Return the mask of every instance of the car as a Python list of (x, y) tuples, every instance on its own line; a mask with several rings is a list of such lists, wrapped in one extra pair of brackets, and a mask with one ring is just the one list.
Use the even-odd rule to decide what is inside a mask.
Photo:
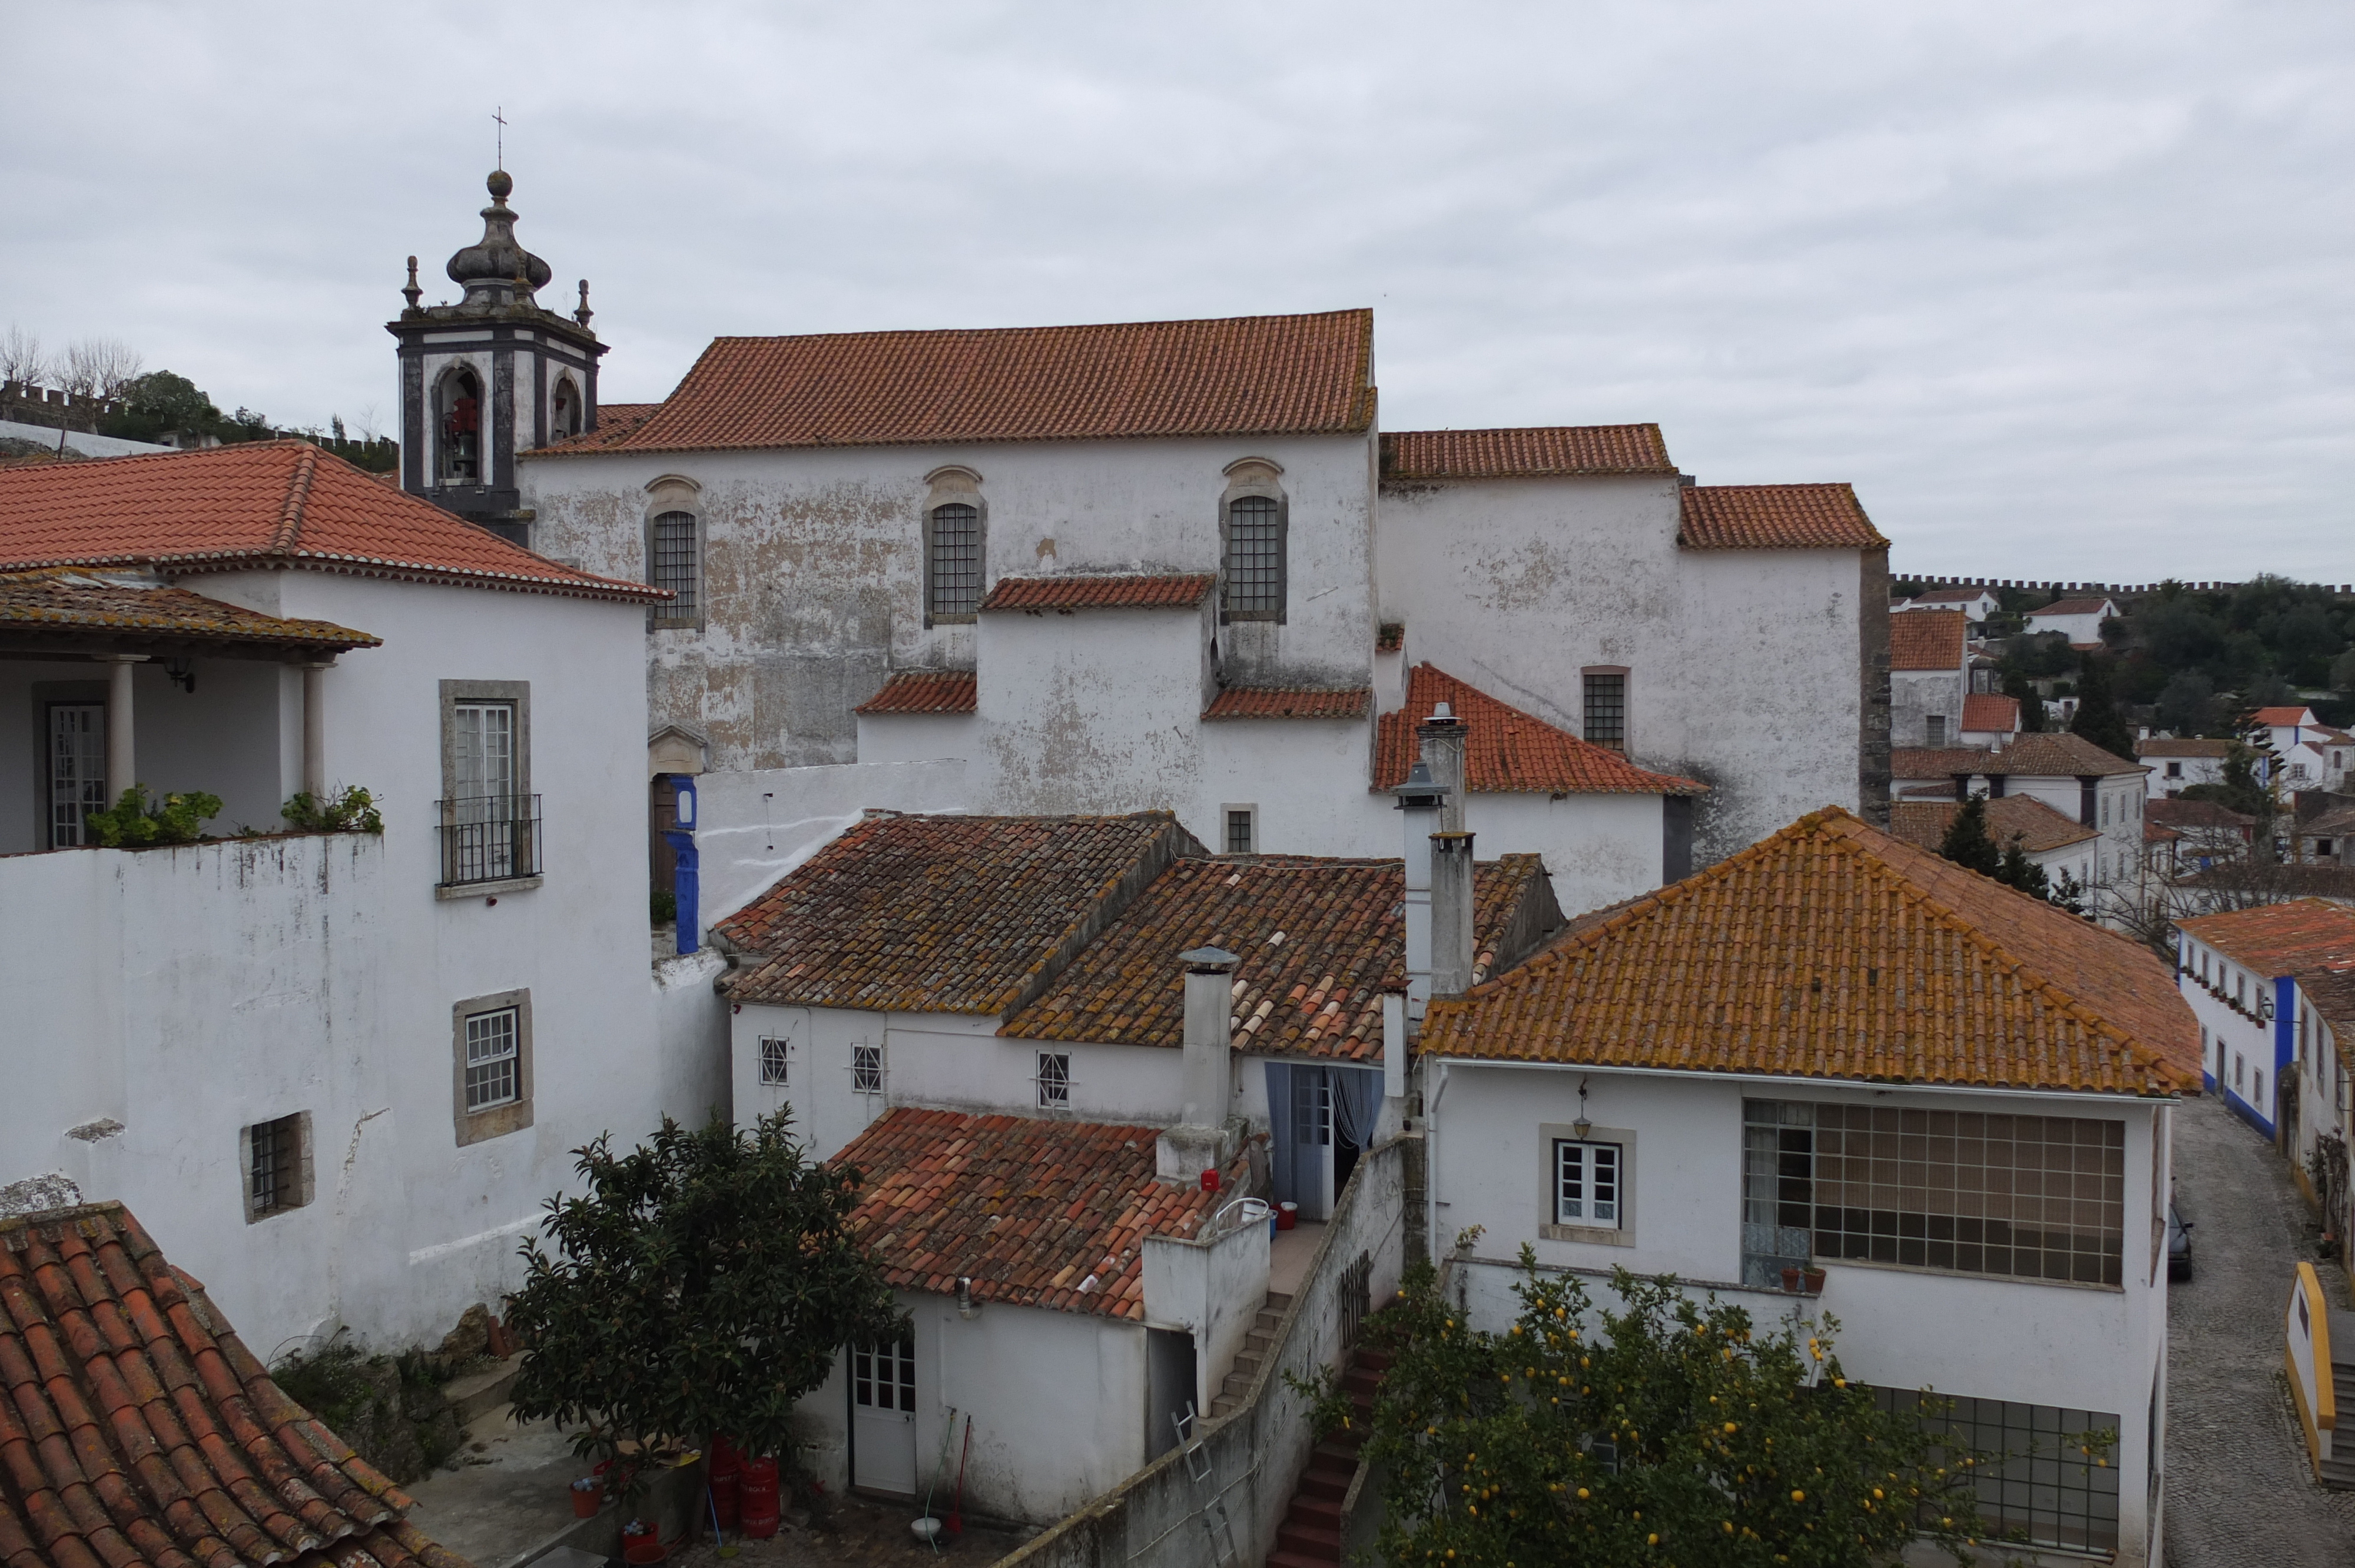
[(2170, 1283), (2190, 1281), (2193, 1272), (2190, 1236), (2192, 1223), (2185, 1221), (2171, 1199), (2168, 1207), (2167, 1246)]

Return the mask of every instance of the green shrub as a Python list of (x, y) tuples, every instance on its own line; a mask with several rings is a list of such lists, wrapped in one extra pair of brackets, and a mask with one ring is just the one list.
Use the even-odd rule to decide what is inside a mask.
[(148, 800), (144, 785), (126, 788), (113, 808), (87, 814), (86, 821), (98, 844), (119, 849), (195, 842), (202, 836), (201, 823), (219, 813), (223, 803), (216, 795), (201, 792), (168, 794), (156, 800)]
[(370, 791), (357, 786), (347, 786), (339, 792), (331, 792), (322, 799), (299, 791), (282, 807), (282, 817), (295, 829), (310, 832), (350, 832), (381, 835), (383, 820)]
[(655, 889), (651, 892), (650, 911), (652, 923), (655, 925), (669, 924), (677, 918), (677, 895), (670, 889)]

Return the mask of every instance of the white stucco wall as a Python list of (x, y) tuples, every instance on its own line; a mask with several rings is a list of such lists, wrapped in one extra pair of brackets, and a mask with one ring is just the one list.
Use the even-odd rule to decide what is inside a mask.
[(708, 773), (696, 778), (701, 919), (706, 927), (741, 907), (855, 823), (868, 809), (916, 812), (958, 813), (969, 809), (965, 763), (960, 758)]
[(2179, 932), (2178, 987), (2200, 1026), (2204, 1081), (2227, 1106), (2269, 1136), (2275, 1132), (2281, 1072), (2287, 1065), (2275, 1013), (2276, 980), (2243, 965), (2186, 933)]
[[(2222, 779), (2222, 759), (2216, 758), (2169, 758), (2155, 756), (2143, 759), (2143, 765), (2150, 769), (2146, 778), (2147, 793), (2150, 799), (2173, 798), (2189, 786), (2204, 783), (2221, 783)], [(2170, 776), (2169, 768), (2177, 768), (2180, 771)]]
[[(1272, 1238), (1269, 1222), (1241, 1224), (1240, 1213), (1230, 1216), (1221, 1209), (1227, 1227), (1205, 1241), (1186, 1237), (1146, 1235), (1143, 1243), (1143, 1287), (1146, 1322), (1150, 1327), (1188, 1332), (1195, 1348), (1196, 1385), (1193, 1393), (1197, 1412), (1209, 1412), (1264, 1303), (1269, 1287)], [(1228, 1200), (1229, 1206), (1243, 1202), (1239, 1194)]]
[[(1900, 747), (1961, 745), (1960, 723), (1966, 680), (1960, 669), (1948, 671), (1891, 670), (1891, 746)], [(1934, 741), (1928, 734), (1928, 720), (1934, 715), (1944, 720), (1941, 736)]]
[(89, 458), (108, 458), (174, 450), (168, 446), (80, 431), (62, 431), (57, 427), (0, 419), (0, 438), (37, 442), (53, 450), (59, 444), (61, 434), (65, 450)]

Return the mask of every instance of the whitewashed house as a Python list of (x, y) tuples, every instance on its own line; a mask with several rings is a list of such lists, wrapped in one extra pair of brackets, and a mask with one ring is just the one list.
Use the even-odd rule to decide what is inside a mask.
[(1990, 750), (2001, 750), (2021, 733), (2020, 702), (2016, 698), (1991, 693), (1972, 693), (1964, 696), (1959, 737), (1962, 746)]
[(2200, 1024), (2204, 1080), (2230, 1107), (2275, 1142), (2302, 1174), (2317, 1137), (2344, 1133), (2350, 1103), (2344, 1064), (2333, 1041), (2346, 1041), (2344, 1010), (2355, 975), (2355, 909), (2320, 899), (2300, 898), (2263, 906), (2200, 916), (2178, 923), (2178, 986)]
[[(2064, 878), (2079, 889), (2093, 885), (2096, 849), (2104, 838), (2100, 830), (2082, 824), (2030, 795), (2011, 795), (1986, 800), (1987, 832), (2000, 850), (2018, 845), (2031, 863), (2044, 870), (2054, 891), (2062, 889)], [(1937, 853), (1961, 805), (1954, 800), (1905, 800), (1892, 805), (1891, 834), (1904, 842)]]
[[(572, 1175), (570, 1150), (602, 1131), (642, 1136), (666, 1108), (698, 1118), (726, 1096), (717, 1057), (660, 1051), (645, 906), (643, 620), (655, 591), (559, 567), (300, 442), (0, 471), (0, 989), (11, 1009), (0, 1056), (16, 1087), (0, 1108), (0, 1181), (130, 1203), (265, 1348), (345, 1328), (377, 1345), (438, 1340), (463, 1309), (514, 1286), (517, 1239)], [(133, 785), (220, 796), (216, 842), (137, 851), (90, 847), (85, 814)], [(363, 786), (382, 811), (382, 833), (287, 832), (282, 802)]]
[(2272, 774), (2286, 791), (2320, 790), (2337, 793), (2349, 788), (2350, 769), (2355, 768), (2355, 736), (2319, 726), (2305, 733), (2296, 743), (2276, 753)]
[(2019, 735), (2002, 751), (1901, 749), (1893, 754), (1892, 771), (1901, 800), (1962, 800), (1972, 794), (2030, 797), (2101, 835), (2094, 846), (2089, 909), (2112, 923), (2143, 899), (2145, 766), (2120, 758), (2066, 731)]
[(2104, 622), (2120, 614), (2116, 600), (2106, 597), (2079, 596), (2063, 598), (2028, 614), (2024, 629), (2029, 635), (2062, 632), (2073, 647), (2097, 647), (2102, 645), (2101, 629)]
[(2226, 740), (2190, 737), (2146, 736), (2136, 741), (2136, 758), (2149, 768), (2145, 785), (2151, 800), (2176, 798), (2187, 788), (2200, 784), (2221, 784), (2223, 780), (2222, 768), (2232, 743)]
[(2257, 708), (2249, 717), (2248, 741), (2251, 746), (2281, 756), (2328, 731), (2328, 727), (2320, 724), (2310, 707), (2300, 705), (2280, 705)]
[(1895, 602), (1891, 607), (1893, 612), (1940, 611), (1959, 611), (1975, 627), (2001, 608), (1994, 591), (1983, 588), (1948, 587), (1934, 588)]
[(1965, 743), (1960, 735), (1968, 685), (1967, 621), (1959, 610), (1941, 609), (1892, 615), (1889, 631), (1891, 748), (1939, 748)]
[[(2036, 1431), (2116, 1430), (2109, 1454), (2056, 1464), (2048, 1441), (2033, 1489), (2024, 1457), (1982, 1488), (1988, 1518), (2037, 1545), (2136, 1565), (2159, 1563), (2168, 1360), (2164, 1229), (2171, 1103), (2199, 1086), (2196, 1027), (2156, 959), (2137, 946), (1828, 809), (1673, 887), (1583, 921), (1520, 968), (1430, 1009), (1419, 1044), (1434, 1247), (1461, 1236), (1447, 1268), (1475, 1325), (1497, 1330), (1511, 1319), (1518, 1249), (1606, 1297), (1611, 1269), (1672, 1274), (1770, 1322), (1838, 1318), (1838, 1352), (1846, 1372), (1902, 1402), (1925, 1386), (1955, 1402), (1955, 1418), (1979, 1447), (2024, 1455)], [(1806, 1268), (1823, 1270), (1821, 1294), (1806, 1294)]]

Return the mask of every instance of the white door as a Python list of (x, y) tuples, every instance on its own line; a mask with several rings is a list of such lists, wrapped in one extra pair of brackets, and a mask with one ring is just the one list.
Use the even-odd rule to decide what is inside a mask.
[(88, 842), (84, 818), (89, 812), (107, 810), (105, 708), (102, 704), (56, 703), (48, 706), (49, 848), (76, 847)]
[(453, 710), (453, 795), (446, 810), (456, 838), (446, 853), (453, 858), (445, 879), (452, 882), (496, 880), (515, 874), (515, 705), (507, 702), (457, 704)]
[(912, 1331), (895, 1344), (852, 1351), (853, 1438), (855, 1448), (854, 1485), (911, 1497), (917, 1489), (914, 1414), (916, 1407), (915, 1348)]

